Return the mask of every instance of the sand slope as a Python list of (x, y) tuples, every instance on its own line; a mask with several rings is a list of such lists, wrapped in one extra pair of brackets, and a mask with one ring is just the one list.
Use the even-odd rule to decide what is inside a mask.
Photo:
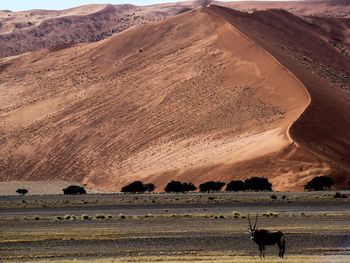
[(93, 187), (116, 190), (126, 183), (139, 179), (156, 183), (160, 191), (168, 180), (178, 179), (200, 183), (208, 179), (218, 179), (228, 181), (235, 178), (246, 178), (254, 175), (267, 176), (273, 181), (275, 189), (300, 189), (309, 177), (327, 172), (330, 166), (294, 143), (289, 135), (289, 128), (309, 104), (310, 98), (302, 83), (273, 57), (212, 10), (200, 9), (156, 23), (134, 27), (108, 39), (90, 44), (81, 44), (69, 48), (53, 51), (43, 50), (16, 57), (2, 58), (0, 66), (0, 121), (0, 175), (1, 181), (21, 180), (62, 180), (79, 181)]
[(296, 15), (301, 16), (331, 17), (344, 18), (350, 18), (350, 0), (305, 0), (303, 1), (243, 1), (225, 2), (215, 1), (214, 4), (224, 6), (241, 11), (250, 12), (259, 10), (278, 9), (283, 9)]
[[(16, 55), (44, 48), (54, 49), (65, 47), (75, 43), (80, 43), (95, 42), (127, 29), (135, 25), (157, 21), (194, 9), (202, 5), (206, 6), (209, 1), (182, 1), (180, 2), (159, 4), (148, 6), (136, 6), (127, 4), (119, 5), (87, 5), (65, 10), (33, 10), (17, 12), (12, 12), (8, 10), (0, 10), (0, 57), (4, 57)], [(322, 28), (332, 30), (339, 27), (339, 21), (331, 21), (335, 18), (344, 19), (350, 19), (350, 0), (326, 0), (324, 1), (279, 1), (267, 2), (263, 1), (223, 2), (214, 2), (217, 4), (248, 12), (255, 10), (264, 10), (274, 8), (283, 9), (300, 16), (306, 16), (317, 19), (319, 16), (329, 20), (330, 23), (323, 23)], [(344, 33), (348, 35), (348, 21), (343, 28)]]
[[(334, 176), (339, 184), (344, 186), (346, 182), (350, 177), (349, 171), (350, 157), (350, 135), (348, 131), (350, 126), (350, 83), (350, 60), (346, 53), (334, 44), (329, 34), (320, 31), (306, 21), (281, 10), (260, 11), (251, 14), (243, 13), (222, 7), (210, 6), (212, 11), (224, 17), (234, 26), (247, 35), (276, 58), (303, 82), (311, 97), (311, 104), (292, 127), (291, 132), (292, 137), (300, 146), (311, 151), (324, 159), (331, 160), (331, 165), (344, 170)], [(346, 43), (346, 35), (339, 34), (339, 43)]]
[(192, 9), (196, 3), (188, 2), (182, 2), (140, 7), (128, 4), (120, 5), (88, 5), (60, 11), (40, 10), (35, 10), (16, 12), (0, 11), (0, 57), (12, 56), (39, 49), (45, 48), (54, 49), (61, 48), (74, 43), (95, 42), (127, 29), (135, 25), (162, 20), (166, 17), (175, 15)]
[(16, 30), (37, 26), (44, 21), (50, 19), (55, 18), (59, 18), (73, 16), (81, 16), (91, 14), (99, 11), (103, 9), (107, 5), (86, 5), (64, 10), (33, 10), (12, 12), (11, 10), (0, 10), (0, 19), (1, 23), (0, 32), (2, 34), (10, 33)]

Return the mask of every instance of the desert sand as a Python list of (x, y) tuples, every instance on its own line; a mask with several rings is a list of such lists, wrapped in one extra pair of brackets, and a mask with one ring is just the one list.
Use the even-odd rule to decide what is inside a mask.
[[(90, 186), (117, 189), (122, 185), (136, 179), (152, 181), (160, 186), (170, 179), (186, 179), (195, 183), (211, 178), (223, 180), (249, 176), (253, 173), (243, 165), (245, 161), (270, 156), (265, 162), (279, 162), (281, 157), (276, 155), (293, 144), (287, 130), (309, 103), (309, 96), (301, 82), (270, 55), (220, 17), (205, 9), (200, 9), (157, 23), (135, 27), (111, 38), (97, 43), (77, 46), (52, 52), (43, 50), (11, 59), (6, 59), (6, 67), (2, 73), (4, 81), (1, 90), (2, 120), (2, 132), (6, 136), (2, 149), (4, 163), (2, 171), (3, 180), (10, 180), (18, 176), (24, 179), (75, 179)], [(277, 189), (292, 188), (287, 176), (280, 175), (279, 167), (270, 163), (258, 174), (271, 177)], [(288, 164), (289, 168), (296, 168), (301, 176), (307, 177), (328, 169), (314, 159), (306, 163), (296, 161)], [(232, 170), (236, 163), (240, 164), (240, 171)]]
[(299, 16), (331, 17), (344, 18), (350, 18), (350, 0), (302, 0), (300, 1), (241, 1), (225, 2), (215, 1), (215, 4), (222, 5), (237, 10), (249, 12), (253, 12), (258, 10), (279, 9), (283, 9)]
[(22, 54), (26, 52), (44, 48), (55, 49), (78, 43), (95, 42), (106, 38), (114, 34), (125, 30), (135, 25), (162, 20), (167, 17), (175, 15), (190, 10), (199, 4), (195, 2), (180, 2), (178, 3), (161, 4), (142, 7), (128, 4), (120, 5), (88, 5), (65, 10), (33, 10), (16, 12), (4, 11), (0, 11), (0, 57), (4, 57)]
[[(89, 187), (112, 191), (118, 190), (127, 183), (136, 180), (155, 183), (161, 192), (165, 183), (174, 179), (199, 183), (212, 179), (226, 181), (256, 176), (268, 176), (275, 190), (301, 190), (306, 182), (316, 175), (329, 174), (332, 170), (338, 186), (342, 186), (349, 177), (350, 141), (348, 130), (350, 122), (348, 114), (350, 106), (349, 89), (349, 59), (347, 55), (347, 38), (343, 26), (347, 20), (337, 24), (333, 18), (298, 17), (283, 10), (271, 10), (246, 13), (214, 5), (193, 10), (184, 8), (186, 4), (164, 5), (164, 14), (158, 17), (173, 16), (166, 19), (155, 19), (146, 23), (133, 23), (103, 40), (92, 43), (85, 43), (38, 50), (20, 55), (4, 57), (0, 61), (0, 181), (27, 180), (61, 180), (84, 183)], [(87, 7), (75, 14), (99, 12), (107, 9), (113, 13), (118, 9), (109, 5)], [(138, 12), (154, 12), (160, 6), (152, 6)], [(336, 31), (319, 29), (336, 23)]]
[(350, 139), (348, 129), (350, 125), (350, 118), (347, 113), (350, 109), (350, 99), (349, 95), (350, 85), (350, 69), (349, 56), (338, 46), (346, 44), (347, 35), (342, 35), (334, 44), (328, 32), (315, 31), (314, 26), (282, 10), (274, 10), (260, 11), (250, 14), (239, 12), (222, 7), (212, 6), (213, 11), (223, 16), (233, 25), (246, 34), (271, 54), (294, 74), (305, 86), (311, 97), (311, 104), (291, 128), (291, 136), (303, 149), (307, 149), (322, 158), (330, 160), (333, 165), (341, 168), (334, 173), (334, 177), (339, 183), (344, 185), (349, 177), (350, 150)]

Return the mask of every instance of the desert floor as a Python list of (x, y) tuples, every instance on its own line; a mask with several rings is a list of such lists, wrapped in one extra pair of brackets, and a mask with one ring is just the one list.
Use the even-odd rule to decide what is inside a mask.
[(286, 257), (283, 261), (277, 258), (277, 247), (267, 247), (265, 262), (350, 262), (350, 198), (338, 199), (333, 198), (334, 192), (312, 192), (308, 193), (275, 193), (277, 200), (271, 200), (272, 193), (163, 194), (125, 195), (109, 194), (104, 195), (100, 194), (68, 197), (63, 195), (41, 196), (27, 196), (23, 205), (19, 196), (0, 196), (0, 257), (6, 262), (144, 262), (260, 262), (257, 245), (250, 240), (248, 232), (248, 224), (246, 216), (248, 211), (253, 218), (256, 213), (260, 215), (258, 224), (260, 228), (283, 231), (286, 236)]

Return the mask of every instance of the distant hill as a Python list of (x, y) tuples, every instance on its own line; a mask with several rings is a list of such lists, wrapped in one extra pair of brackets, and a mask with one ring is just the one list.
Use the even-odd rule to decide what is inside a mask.
[(215, 1), (215, 4), (224, 6), (238, 10), (242, 11), (249, 12), (260, 10), (275, 9), (283, 9), (292, 13), (299, 16), (313, 16), (322, 17), (345, 18), (350, 18), (350, 0), (306, 0), (304, 1), (245, 1), (225, 2)]
[(153, 6), (141, 7), (130, 5), (89, 5), (61, 11), (39, 10), (34, 10), (18, 12), (0, 12), (0, 57), (12, 56), (42, 48), (59, 48), (76, 43), (95, 42), (127, 29), (134, 25), (158, 21), (170, 16), (191, 10), (194, 4), (189, 2), (183, 2), (171, 4), (161, 4)]
[[(87, 5), (65, 10), (33, 10), (17, 12), (4, 11), (0, 11), (0, 57), (4, 57), (16, 55), (43, 48), (61, 48), (78, 43), (95, 42), (109, 37), (113, 34), (123, 31), (135, 25), (152, 22), (159, 21), (165, 18), (197, 8), (202, 5), (206, 5), (209, 1), (194, 1), (190, 2), (181, 2), (148, 6), (120, 5)], [(247, 12), (251, 12), (255, 10), (264, 10), (273, 8), (284, 9), (296, 15), (305, 16), (339, 18), (346, 18), (350, 19), (350, 0), (340, 0), (338, 1), (275, 1), (271, 2), (257, 1), (229, 2), (216, 2), (214, 3)]]

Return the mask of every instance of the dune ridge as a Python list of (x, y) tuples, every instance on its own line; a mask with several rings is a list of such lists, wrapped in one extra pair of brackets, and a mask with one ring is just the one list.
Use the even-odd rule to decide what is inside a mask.
[[(291, 126), (290, 133), (292, 137), (298, 144), (323, 160), (328, 161), (333, 170), (332, 175), (340, 187), (344, 187), (350, 177), (349, 168), (350, 154), (349, 150), (350, 138), (346, 128), (350, 126), (350, 119), (344, 114), (350, 110), (349, 96), (350, 80), (350, 74), (349, 59), (344, 51), (338, 48), (329, 34), (317, 30), (310, 24), (282, 10), (257, 11), (251, 14), (243, 13), (223, 7), (212, 5), (210, 8), (217, 12), (256, 41), (265, 49), (269, 51), (301, 80), (311, 96), (311, 102), (297, 121)], [(343, 40), (338, 33), (338, 43), (346, 43), (346, 34)], [(281, 31), (280, 28), (287, 28)]]
[(266, 53), (273, 59), (291, 75), (295, 78), (304, 89), (308, 96), (308, 101), (304, 108), (300, 113), (289, 126), (287, 130), (287, 134), (291, 142), (295, 143), (298, 147), (300, 147), (292, 138), (290, 132), (291, 127), (300, 117), (311, 103), (311, 97), (307, 89), (303, 83), (287, 68), (270, 53), (261, 46), (257, 44), (254, 40), (250, 38), (244, 33), (240, 31), (239, 30), (239, 29), (235, 27), (227, 21), (225, 20), (216, 13), (210, 10), (210, 9), (206, 9), (210, 12), (224, 20), (224, 21), (236, 31), (237, 31), (252, 42)]

